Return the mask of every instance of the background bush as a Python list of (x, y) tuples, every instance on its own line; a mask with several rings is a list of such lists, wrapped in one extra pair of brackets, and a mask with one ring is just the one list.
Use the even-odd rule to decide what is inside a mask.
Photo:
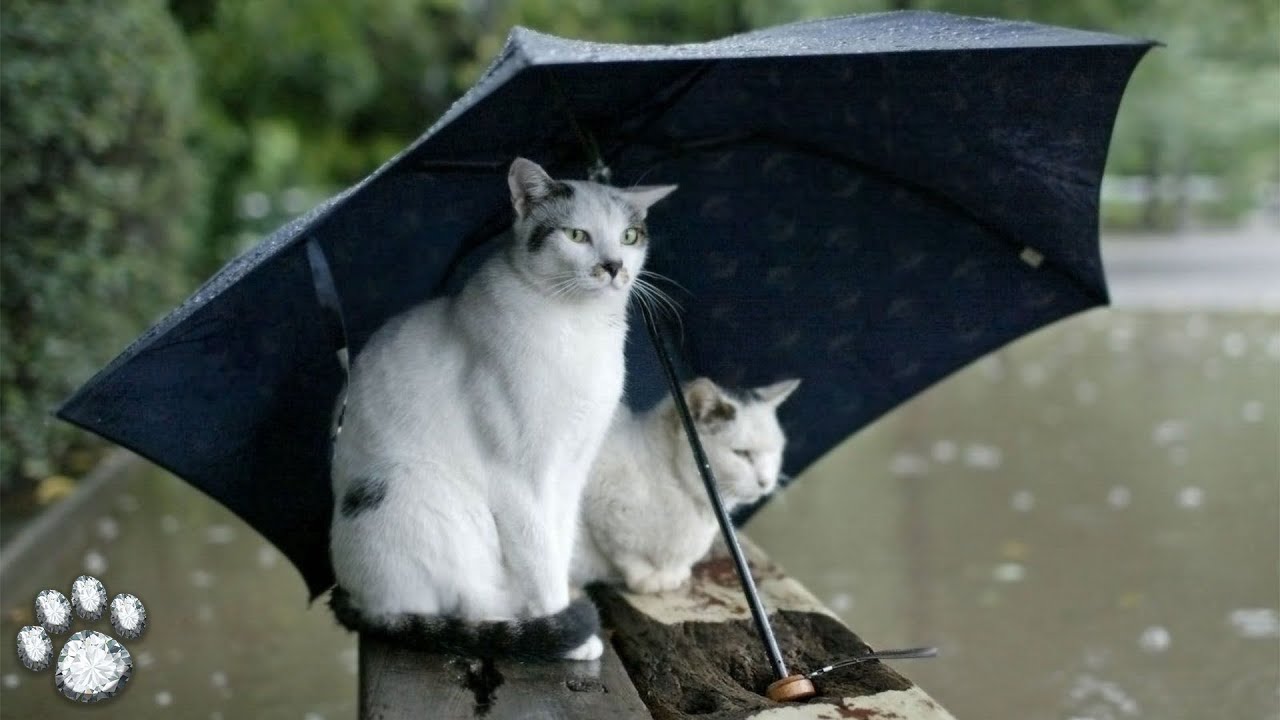
[(194, 66), (182, 32), (160, 0), (55, 3), (30, 0), (5, 0), (0, 6), (0, 33), (4, 54), (0, 75), (0, 298), (2, 305), (0, 384), (4, 408), (0, 426), (0, 475), (6, 488), (59, 470), (51, 458), (66, 458), (75, 443), (88, 441), (83, 434), (51, 419), (51, 410), (193, 284), (186, 271), (194, 220), (201, 206), (197, 162), (186, 146), (197, 116)]

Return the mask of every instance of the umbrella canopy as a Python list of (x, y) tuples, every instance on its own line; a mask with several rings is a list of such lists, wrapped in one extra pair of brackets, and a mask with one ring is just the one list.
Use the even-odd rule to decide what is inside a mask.
[[(582, 177), (593, 161), (604, 160), (616, 184), (679, 183), (680, 189), (652, 214), (649, 267), (681, 284), (682, 328), (673, 345), (684, 370), (730, 385), (756, 385), (795, 375), (806, 382), (782, 413), (791, 440), (785, 467), (795, 474), (844, 438), (951, 372), (1032, 329), (1108, 301), (1097, 241), (1099, 184), (1117, 105), (1132, 69), (1152, 43), (1099, 33), (930, 13), (904, 12), (797, 23), (697, 45), (627, 46), (565, 40), (517, 27), (480, 81), (417, 141), (362, 182), (285, 226), (224, 269), (81, 388), (57, 414), (169, 469), (235, 511), (297, 564), (314, 594), (332, 584), (326, 544), (332, 504), (328, 474), (330, 414), (343, 384), (324, 287), (330, 282), (315, 256), (327, 257), (353, 353), (388, 317), (432, 296), (451, 291), (513, 219), (504, 173), (513, 156), (531, 156), (558, 177)], [(664, 390), (661, 375), (644, 342), (629, 343), (628, 402), (646, 407)]]

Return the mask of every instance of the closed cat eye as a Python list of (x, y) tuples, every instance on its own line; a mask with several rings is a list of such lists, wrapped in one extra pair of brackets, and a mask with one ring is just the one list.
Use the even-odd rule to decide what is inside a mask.
[(563, 228), (564, 233), (574, 242), (579, 243), (585, 243), (590, 241), (590, 235), (585, 230), (574, 228)]
[(633, 245), (637, 243), (641, 236), (641, 232), (639, 228), (635, 227), (629, 227), (624, 232), (622, 243), (624, 245)]

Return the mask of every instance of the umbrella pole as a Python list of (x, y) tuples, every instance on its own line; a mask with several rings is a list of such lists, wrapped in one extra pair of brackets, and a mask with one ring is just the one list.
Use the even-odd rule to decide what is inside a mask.
[(713, 473), (699, 438), (670, 357), (655, 318), (648, 307), (641, 304), (640, 308), (651, 340), (660, 361), (703, 483), (727, 547), (732, 558), (749, 608), (775, 677), (767, 692), (768, 696), (775, 701), (801, 700), (815, 695), (816, 691), (811, 681), (802, 675), (789, 675), (764, 607), (740, 545), (731, 519), (725, 509), (716, 486)]

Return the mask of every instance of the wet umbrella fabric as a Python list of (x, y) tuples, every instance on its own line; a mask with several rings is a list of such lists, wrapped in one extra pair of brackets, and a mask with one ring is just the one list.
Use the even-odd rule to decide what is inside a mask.
[[(504, 173), (513, 156), (528, 155), (561, 177), (579, 177), (602, 159), (616, 184), (679, 183), (680, 189), (652, 214), (650, 268), (675, 280), (684, 310), (673, 347), (685, 372), (747, 387), (795, 376), (805, 384), (782, 412), (790, 441), (785, 467), (793, 475), (852, 433), (956, 369), (1035, 328), (1108, 301), (1097, 241), (1099, 184), (1114, 116), (1127, 79), (1150, 43), (1105, 34), (911, 11), (803, 22), (694, 45), (626, 46), (570, 41), (518, 28), (480, 81), (417, 141), (362, 182), (284, 227), (227, 266), (81, 388), (57, 414), (171, 470), (239, 514), (296, 563), (314, 595), (332, 583), (326, 542), (333, 503), (328, 476), (330, 418), (344, 378), (334, 351), (345, 333), (353, 355), (385, 319), (428, 297), (454, 290), (512, 220)], [(629, 343), (629, 403), (646, 407), (665, 390), (647, 342)], [(345, 329), (333, 320), (333, 287), (347, 319)]]

